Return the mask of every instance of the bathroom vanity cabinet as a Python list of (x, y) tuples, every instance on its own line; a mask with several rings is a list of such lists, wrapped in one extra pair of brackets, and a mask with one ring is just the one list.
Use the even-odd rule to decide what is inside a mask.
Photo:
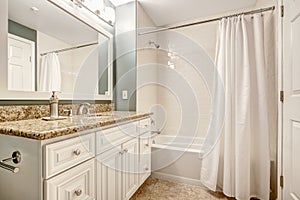
[(119, 123), (104, 127), (83, 131), (78, 133), (45, 140), (36, 140), (19, 137), (4, 135), (0, 135), (0, 139), (1, 157), (4, 154), (9, 155), (15, 150), (20, 150), (22, 158), (21, 164), (15, 165), (20, 168), (20, 172), (15, 174), (0, 168), (0, 193), (1, 199), (18, 200), (22, 199), (39, 200), (43, 199), (46, 200), (87, 200), (91, 199), (104, 200), (122, 200), (129, 199), (146, 179), (150, 175), (151, 167), (151, 145), (150, 141), (151, 135), (150, 117)]

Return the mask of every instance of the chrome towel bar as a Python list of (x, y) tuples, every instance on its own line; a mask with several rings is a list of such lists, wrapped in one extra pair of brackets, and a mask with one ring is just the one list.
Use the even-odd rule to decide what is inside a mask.
[(13, 166), (5, 163), (9, 162), (13, 162), (15, 164), (19, 164), (21, 161), (21, 153), (19, 151), (15, 151), (11, 154), (13, 155), (9, 158), (4, 159), (0, 161), (0, 168), (1, 168), (5, 169), (14, 173), (18, 173), (20, 169), (17, 167), (15, 167)]
[(13, 172), (14, 173), (18, 173), (19, 172), (19, 168), (17, 167), (12, 166), (4, 163), (2, 162), (0, 162), (0, 167), (9, 171)]
[(151, 136), (159, 135), (161, 132), (160, 130), (152, 130), (151, 132)]

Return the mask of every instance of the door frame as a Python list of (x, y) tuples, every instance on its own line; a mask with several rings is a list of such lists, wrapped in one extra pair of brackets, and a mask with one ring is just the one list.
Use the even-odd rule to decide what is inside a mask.
[(277, 0), (278, 16), (277, 15), (278, 24), (277, 29), (278, 27), (277, 35), (278, 33), (278, 45), (277, 43), (278, 49), (278, 59), (277, 57), (278, 63), (278, 92), (277, 90), (278, 98), (278, 125), (277, 144), (277, 199), (279, 200), (283, 200), (283, 189), (280, 184), (281, 180), (281, 176), (283, 176), (283, 102), (281, 102), (280, 97), (280, 92), (283, 91), (283, 18), (281, 15), (281, 8), (284, 4), (284, 0)]
[[(13, 34), (8, 33), (8, 39), (11, 39), (18, 40), (25, 43), (29, 43), (31, 47), (31, 61), (32, 77), (32, 86), (31, 91), (35, 91), (35, 83), (36, 75), (35, 77), (36, 71), (35, 53), (36, 49), (35, 48), (35, 42), (24, 38)], [(9, 49), (8, 47), (7, 50), (7, 51), (9, 51)], [(8, 53), (9, 56), (9, 52)]]

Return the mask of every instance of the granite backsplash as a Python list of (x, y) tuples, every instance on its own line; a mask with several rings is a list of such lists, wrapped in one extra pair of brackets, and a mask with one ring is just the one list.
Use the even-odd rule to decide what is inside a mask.
[[(0, 122), (13, 121), (21, 120), (36, 119), (49, 116), (50, 114), (50, 106), (48, 105), (17, 105), (13, 106), (0, 106)], [(74, 114), (76, 114), (79, 105), (77, 104), (67, 104), (65, 105), (59, 105), (59, 114), (62, 116), (66, 116), (69, 114), (65, 112), (63, 111), (72, 109)], [(91, 105), (94, 107), (94, 112), (98, 113), (101, 112), (108, 112), (113, 111), (113, 104), (95, 104)]]

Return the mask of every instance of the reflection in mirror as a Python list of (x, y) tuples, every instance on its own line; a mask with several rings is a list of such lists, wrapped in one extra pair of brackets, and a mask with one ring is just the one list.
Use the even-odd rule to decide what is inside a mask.
[[(114, 25), (115, 23), (115, 6), (111, 1), (107, 0), (88, 0), (80, 1), (76, 0), (74, 1), (85, 7), (88, 11), (89, 12), (91, 12), (95, 14), (102, 20), (110, 24), (110, 25)], [(87, 14), (92, 14), (90, 13), (89, 13)]]
[[(9, 0), (9, 20), (8, 51), (9, 55), (8, 64), (8, 89), (20, 91), (59, 91), (65, 93), (73, 93), (76, 82), (82, 66), (88, 63), (92, 69), (97, 69), (96, 73), (99, 77), (100, 86), (96, 85), (98, 94), (106, 94), (108, 91), (108, 76), (109, 70), (107, 70), (110, 52), (108, 52), (109, 38), (101, 34), (47, 1), (48, 0)], [(91, 56), (94, 52), (98, 52), (96, 56)], [(109, 51), (113, 51), (111, 47)]]
[(35, 80), (36, 58), (35, 60), (36, 54), (36, 42), (37, 36), (36, 31), (10, 20), (9, 19), (8, 26), (8, 32), (9, 30), (8, 39), (8, 90), (27, 91), (35, 91)]

